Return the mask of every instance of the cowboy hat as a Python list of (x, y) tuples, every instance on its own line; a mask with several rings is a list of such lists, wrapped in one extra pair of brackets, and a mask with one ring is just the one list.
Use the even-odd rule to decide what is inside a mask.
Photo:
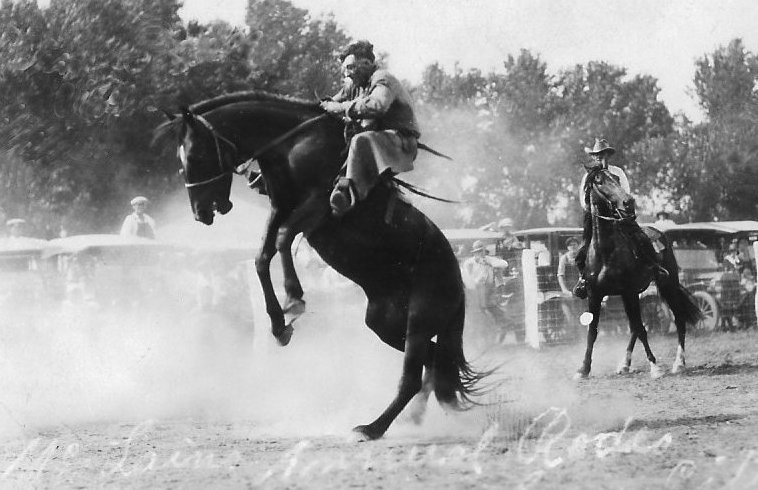
[(595, 138), (595, 142), (593, 148), (589, 148), (585, 147), (584, 152), (591, 155), (599, 154), (605, 152), (612, 154), (616, 151), (613, 147), (611, 147), (606, 139)]
[(503, 228), (512, 227), (514, 226), (513, 220), (510, 218), (508, 218), (507, 217), (500, 220), (497, 225), (499, 228)]
[(481, 251), (485, 249), (485, 247), (484, 243), (480, 240), (476, 240), (472, 245), (471, 253), (475, 253)]
[(150, 200), (143, 196), (138, 196), (134, 198), (133, 198), (130, 203), (133, 206), (139, 204), (148, 204)]

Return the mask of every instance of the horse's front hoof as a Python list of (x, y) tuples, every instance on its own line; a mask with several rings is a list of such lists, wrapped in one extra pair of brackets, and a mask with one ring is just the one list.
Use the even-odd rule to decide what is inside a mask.
[(280, 345), (284, 346), (288, 345), (294, 332), (294, 328), (290, 325), (286, 325), (282, 331), (282, 332), (278, 334), (274, 334), (275, 337)]
[(293, 324), (305, 311), (305, 301), (298, 299), (293, 299), (286, 304), (283, 309), (285, 324), (289, 326)]
[(686, 372), (686, 365), (683, 363), (674, 363), (672, 367), (671, 373), (674, 374), (682, 374)]
[(586, 379), (589, 377), (589, 370), (585, 370), (584, 368), (580, 368), (574, 375), (573, 377), (575, 380)]
[(617, 367), (616, 372), (617, 375), (622, 375), (629, 374), (630, 372), (630, 366), (626, 365), (627, 364), (622, 364)]
[(380, 432), (374, 429), (369, 425), (360, 425), (353, 428), (353, 434), (357, 441), (362, 442), (373, 440), (377, 440), (383, 436), (384, 432)]

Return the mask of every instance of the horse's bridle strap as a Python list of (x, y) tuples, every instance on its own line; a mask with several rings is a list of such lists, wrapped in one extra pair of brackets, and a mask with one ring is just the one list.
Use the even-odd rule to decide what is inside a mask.
[(212, 183), (217, 181), (229, 175), (233, 172), (227, 171), (209, 179), (203, 181), (190, 183), (186, 183), (184, 184), (186, 188), (192, 188)]

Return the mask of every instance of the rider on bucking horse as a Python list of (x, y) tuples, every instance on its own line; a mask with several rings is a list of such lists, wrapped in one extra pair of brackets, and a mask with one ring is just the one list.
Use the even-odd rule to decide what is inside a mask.
[(353, 208), (358, 201), (365, 199), (382, 174), (390, 170), (394, 174), (412, 170), (418, 149), (419, 126), (414, 113), (411, 96), (398, 79), (376, 66), (372, 43), (364, 40), (349, 44), (339, 56), (345, 76), (345, 83), (339, 92), (332, 97), (321, 102), (321, 106), (325, 111), (343, 117), (346, 122), (345, 137), (348, 148), (345, 177), (339, 178), (330, 197), (330, 202), (333, 215), (340, 217)]
[[(583, 227), (583, 243), (577, 254), (575, 261), (581, 275), (573, 290), (574, 295), (584, 300), (588, 296), (586, 281), (584, 277), (588, 246), (592, 237), (592, 214), (590, 208), (590, 191), (587, 185), (587, 175), (595, 169), (599, 167), (607, 169), (610, 173), (617, 177), (621, 186), (626, 192), (630, 194), (630, 187), (627, 177), (621, 168), (613, 165), (609, 165), (608, 160), (615, 152), (614, 148), (610, 146), (606, 139), (595, 139), (594, 148), (585, 148), (585, 152), (593, 158), (593, 165), (587, 168), (587, 173), (583, 177), (580, 185), (581, 199), (584, 212)], [(630, 219), (625, 220), (626, 230), (633, 242), (642, 260), (651, 268), (656, 280), (664, 280), (668, 278), (668, 272), (658, 264), (656, 251), (650, 239), (636, 222), (635, 203), (631, 200), (624, 211)]]

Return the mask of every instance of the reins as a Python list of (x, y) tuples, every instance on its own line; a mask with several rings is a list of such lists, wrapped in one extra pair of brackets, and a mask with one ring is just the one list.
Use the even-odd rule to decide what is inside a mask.
[(200, 115), (193, 114), (193, 117), (203, 125), (213, 135), (217, 153), (220, 173), (213, 177), (199, 182), (187, 183), (184, 184), (186, 188), (192, 188), (213, 183), (233, 173), (242, 174), (250, 165), (255, 160), (310, 125), (328, 116), (328, 114), (322, 114), (311, 118), (303, 122), (272, 140), (259, 149), (247, 160), (242, 165), (235, 166), (233, 170), (226, 170), (223, 161), (220, 142), (224, 142), (234, 150), (236, 156), (238, 153), (238, 148), (233, 142), (219, 133), (207, 119)]

